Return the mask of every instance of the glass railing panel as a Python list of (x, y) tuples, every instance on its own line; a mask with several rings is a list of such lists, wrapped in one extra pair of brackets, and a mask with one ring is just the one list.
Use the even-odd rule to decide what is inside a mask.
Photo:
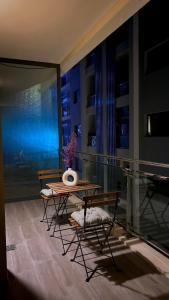
[(133, 160), (94, 154), (77, 154), (76, 160), (78, 161), (79, 169), (79, 175), (81, 179), (85, 179), (101, 186), (100, 191), (120, 191), (120, 199), (117, 217), (118, 222), (126, 228), (129, 232), (137, 235), (166, 253), (169, 253), (169, 165), (142, 161)]
[(120, 166), (118, 161), (114, 160), (107, 159), (106, 157), (93, 155), (87, 154), (89, 155), (77, 155), (75, 161), (74, 167), (78, 173), (80, 179), (86, 180), (92, 183), (98, 184), (100, 187), (97, 192), (104, 192), (119, 191), (120, 195), (120, 199), (118, 207), (118, 212), (117, 214), (119, 223), (126, 225), (127, 220), (126, 216), (127, 204), (127, 177), (122, 167)]
[(144, 240), (151, 242), (162, 250), (169, 252), (169, 177), (163, 174), (167, 174), (167, 169), (153, 166), (143, 165), (139, 165), (138, 169), (134, 171), (127, 175), (128, 181), (131, 187), (130, 192), (129, 204), (131, 208), (130, 230), (141, 236)]

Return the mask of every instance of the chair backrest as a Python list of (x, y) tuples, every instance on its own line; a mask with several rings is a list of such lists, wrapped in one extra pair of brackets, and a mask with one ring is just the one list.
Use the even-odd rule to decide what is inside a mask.
[(114, 204), (115, 205), (119, 198), (119, 192), (115, 192), (117, 191), (113, 192), (109, 192), (96, 194), (95, 195), (85, 196), (83, 198), (84, 203), (83, 206), (84, 208), (88, 208), (97, 206), (112, 205)]
[(112, 192), (100, 193), (99, 194), (88, 196), (83, 197), (84, 205), (83, 203), (84, 213), (84, 223), (85, 223), (87, 208), (96, 207), (104, 206), (106, 205), (110, 205), (114, 207), (114, 212), (112, 220), (114, 222), (115, 220), (117, 208), (119, 200), (119, 195), (120, 193), (116, 191)]
[(41, 187), (42, 189), (44, 181), (48, 181), (46, 180), (54, 178), (61, 179), (64, 172), (64, 170), (62, 169), (47, 169), (45, 170), (38, 170), (37, 175), (38, 173), (38, 178), (40, 182)]

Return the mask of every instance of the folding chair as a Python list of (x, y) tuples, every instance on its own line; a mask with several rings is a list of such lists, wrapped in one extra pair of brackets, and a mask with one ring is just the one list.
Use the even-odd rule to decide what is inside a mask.
[[(66, 209), (66, 205), (69, 194), (58, 195), (51, 189), (44, 188), (44, 186), (49, 180), (54, 178), (60, 181), (61, 181), (64, 170), (60, 169), (49, 169), (47, 170), (39, 170), (38, 173), (38, 178), (40, 182), (41, 189), (40, 194), (43, 201), (44, 211), (43, 216), (41, 222), (43, 222), (47, 223), (47, 231), (49, 231), (53, 223), (54, 218), (59, 214), (59, 212), (63, 214)], [(53, 211), (51, 213), (51, 207), (54, 207), (54, 214)], [(49, 216), (49, 212), (50, 210), (50, 214)]]
[[(87, 283), (92, 277), (96, 271), (98, 267), (91, 269), (91, 267), (87, 266), (87, 260), (86, 256), (90, 254), (85, 252), (84, 248), (84, 241), (91, 242), (92, 239), (96, 240), (99, 247), (99, 254), (103, 254), (104, 249), (108, 247), (109, 253), (108, 257), (111, 257), (112, 262), (115, 268), (117, 268), (109, 241), (115, 222), (117, 209), (119, 200), (119, 192), (111, 192), (88, 196), (83, 197), (84, 204), (83, 206), (84, 208), (79, 211), (74, 211), (69, 219), (70, 224), (75, 231), (75, 235), (72, 239), (69, 243), (64, 244), (65, 240), (63, 236), (62, 241), (64, 251), (63, 256), (67, 253), (73, 243), (76, 245), (74, 256), (71, 260), (76, 262), (80, 264), (85, 268), (86, 276)], [(110, 214), (100, 206), (106, 206), (108, 205), (114, 206), (114, 212)], [(79, 258), (82, 258), (82, 263), (79, 263)], [(65, 250), (65, 245), (67, 245), (67, 250)], [(62, 231), (60, 231), (61, 235), (62, 237)], [(75, 241), (75, 236), (77, 238)]]

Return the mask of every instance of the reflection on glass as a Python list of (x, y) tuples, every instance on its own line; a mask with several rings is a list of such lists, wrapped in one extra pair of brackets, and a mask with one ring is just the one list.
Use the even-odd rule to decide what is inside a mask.
[[(139, 165), (138, 161), (128, 161), (124, 159), (119, 160), (119, 159), (89, 154), (83, 154), (81, 152), (75, 161), (75, 167), (78, 165), (77, 171), (80, 179), (84, 179), (97, 184), (100, 186), (99, 192), (120, 191), (120, 200), (118, 205), (117, 218), (118, 223), (125, 227), (129, 232), (139, 237), (140, 237), (169, 254), (169, 170), (168, 165), (162, 164), (159, 167), (157, 163), (143, 164)], [(108, 206), (107, 209), (111, 209)]]
[(30, 88), (13, 95), (12, 104), (3, 107), (2, 116), (3, 143), (4, 161), (5, 167), (6, 197), (8, 200), (19, 199), (31, 199), (39, 194), (39, 184), (36, 177), (36, 171), (39, 169), (58, 168), (58, 146), (59, 148), (58, 133), (57, 106), (56, 98), (57, 94), (56, 89), (56, 82), (51, 81), (50, 83), (46, 83), (38, 84)]

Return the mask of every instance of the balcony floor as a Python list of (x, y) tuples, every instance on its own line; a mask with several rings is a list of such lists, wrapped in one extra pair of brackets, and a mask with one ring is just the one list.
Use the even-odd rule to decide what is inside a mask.
[(128, 241), (124, 243), (118, 240), (113, 250), (117, 263), (121, 270), (120, 272), (114, 271), (110, 264), (107, 269), (102, 270), (102, 274), (92, 278), (89, 283), (85, 282), (85, 273), (83, 268), (79, 265), (70, 261), (72, 253), (62, 256), (62, 248), (60, 240), (49, 237), (50, 233), (46, 231), (46, 225), (39, 222), (43, 209), (41, 200), (32, 200), (6, 204), (7, 245), (15, 244), (16, 249), (7, 252), (9, 279), (9, 284), (8, 299), (60, 300), (96, 300), (110, 300), (133, 300), (144, 300), (149, 299), (160, 300), (165, 300), (169, 299), (169, 278), (167, 277), (169, 273), (169, 260), (165, 257), (141, 241), (134, 242)]

